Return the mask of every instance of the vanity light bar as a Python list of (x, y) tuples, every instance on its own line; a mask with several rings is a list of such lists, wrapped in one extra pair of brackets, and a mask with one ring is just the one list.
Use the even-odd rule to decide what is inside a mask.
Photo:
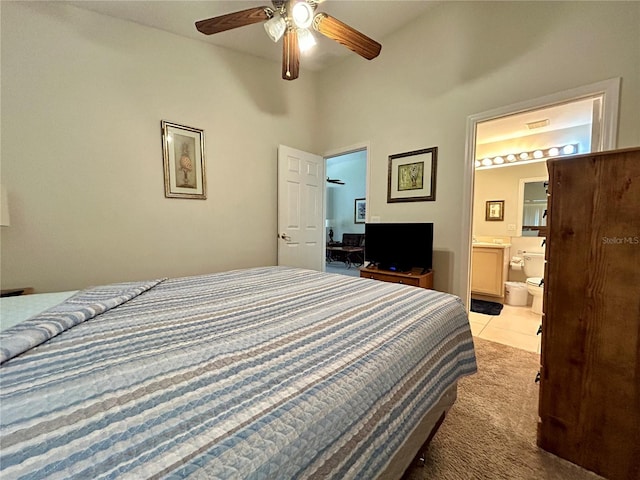
[(517, 163), (519, 164), (536, 162), (559, 156), (567, 156), (577, 154), (579, 144), (575, 143), (556, 147), (552, 147), (544, 149), (538, 149), (516, 153), (501, 155), (491, 158), (488, 157), (481, 160), (475, 160), (475, 168), (480, 169), (502, 166), (506, 166)]

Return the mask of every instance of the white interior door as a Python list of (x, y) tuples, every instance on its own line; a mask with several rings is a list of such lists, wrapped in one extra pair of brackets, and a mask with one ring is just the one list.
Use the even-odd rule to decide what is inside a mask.
[(282, 145), (278, 146), (278, 265), (304, 268), (323, 271), (324, 251), (324, 159), (320, 156)]

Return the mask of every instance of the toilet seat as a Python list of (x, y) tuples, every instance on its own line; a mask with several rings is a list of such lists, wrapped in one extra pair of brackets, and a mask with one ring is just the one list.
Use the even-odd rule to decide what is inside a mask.
[(543, 278), (541, 277), (529, 277), (531, 278), (527, 278), (526, 283), (529, 285), (537, 287), (541, 286), (540, 283), (541, 283)]

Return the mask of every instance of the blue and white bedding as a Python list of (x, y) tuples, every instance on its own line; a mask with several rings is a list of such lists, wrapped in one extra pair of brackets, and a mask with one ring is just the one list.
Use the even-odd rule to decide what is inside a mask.
[(456, 296), (413, 287), (284, 267), (266, 267), (200, 276), (101, 287), (78, 293), (65, 303), (1, 333), (0, 400), (0, 476), (3, 480), (21, 478), (75, 479), (128, 478), (279, 479), (296, 478), (376, 478), (414, 427), (448, 387), (477, 368), (466, 310)]

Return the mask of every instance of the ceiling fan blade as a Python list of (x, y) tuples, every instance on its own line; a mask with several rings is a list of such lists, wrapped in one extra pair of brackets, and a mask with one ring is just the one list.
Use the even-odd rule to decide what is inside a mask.
[(269, 11), (270, 7), (256, 7), (236, 12), (199, 21), (195, 23), (197, 30), (204, 34), (209, 35), (240, 27), (268, 20), (270, 18)]
[(299, 56), (298, 39), (297, 34), (294, 29), (288, 28), (283, 37), (283, 47), (282, 70), (282, 78), (286, 80), (293, 80), (299, 77)]
[(323, 13), (319, 13), (314, 17), (313, 28), (323, 35), (340, 43), (354, 52), (369, 60), (378, 56), (381, 50), (382, 46), (377, 42), (346, 24), (327, 14)]

